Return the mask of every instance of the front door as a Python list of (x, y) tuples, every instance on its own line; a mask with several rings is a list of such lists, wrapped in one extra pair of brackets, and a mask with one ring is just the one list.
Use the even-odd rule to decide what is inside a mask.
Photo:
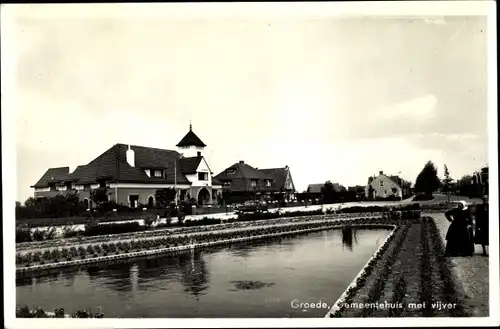
[(131, 208), (136, 208), (138, 207), (139, 195), (129, 195), (129, 203)]

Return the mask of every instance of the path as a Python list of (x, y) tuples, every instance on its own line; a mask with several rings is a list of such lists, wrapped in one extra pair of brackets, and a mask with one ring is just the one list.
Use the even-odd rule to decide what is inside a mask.
[[(481, 256), (482, 249), (480, 245), (475, 245), (475, 254), (471, 257), (449, 257), (452, 265), (452, 272), (464, 295), (464, 309), (472, 316), (485, 317), (489, 317), (489, 257)], [(444, 243), (446, 243), (445, 238), (449, 225), (448, 221), (442, 213), (429, 215), (434, 218)]]

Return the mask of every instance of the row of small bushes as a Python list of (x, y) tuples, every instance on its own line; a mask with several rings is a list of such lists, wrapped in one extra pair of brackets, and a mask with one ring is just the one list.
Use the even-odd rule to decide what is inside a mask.
[[(398, 226), (397, 231), (388, 238), (385, 243), (375, 254), (364, 269), (362, 274), (356, 279), (355, 285), (351, 287), (347, 290), (343, 300), (339, 301), (339, 308), (333, 312), (329, 314), (329, 317), (341, 317), (344, 311), (346, 311), (346, 306), (352, 303), (358, 293), (365, 285), (367, 280), (374, 272), (378, 272), (379, 276), (375, 281), (374, 287), (378, 288), (380, 282), (386, 278), (391, 266), (396, 260), (400, 248), (406, 237), (410, 224), (406, 223), (401, 226)], [(377, 293), (373, 287), (369, 292), (371, 294)], [(386, 255), (385, 254), (391, 246), (390, 254)], [(376, 271), (376, 267), (380, 267), (379, 271)], [(382, 258), (385, 258), (383, 263), (381, 265)]]
[(62, 259), (68, 261), (78, 257), (84, 259), (89, 256), (92, 257), (105, 256), (119, 252), (127, 253), (134, 250), (166, 248), (174, 246), (190, 244), (194, 242), (213, 241), (224, 239), (230, 239), (247, 236), (270, 234), (285, 231), (299, 230), (303, 229), (320, 227), (326, 225), (332, 226), (337, 225), (364, 223), (368, 222), (373, 225), (382, 224), (393, 223), (394, 221), (377, 218), (361, 218), (358, 220), (342, 220), (327, 222), (300, 223), (260, 227), (258, 226), (237, 231), (218, 231), (200, 232), (189, 235), (181, 235), (143, 240), (133, 240), (129, 242), (113, 242), (90, 245), (85, 248), (82, 246), (78, 247), (47, 249), (43, 253), (39, 251), (33, 253), (29, 252), (23, 255), (16, 253), (16, 264), (24, 264), (29, 267), (32, 263), (58, 262)]
[[(118, 234), (137, 232), (148, 230), (153, 222), (151, 219), (147, 219), (144, 226), (140, 225), (137, 221), (124, 223), (114, 223), (94, 225), (87, 225), (84, 231), (78, 231), (67, 228), (63, 230), (63, 235), (66, 239), (80, 234), (86, 236), (92, 236)], [(239, 214), (236, 221), (250, 221), (272, 219), (283, 217), (292, 217), (318, 215), (323, 214), (322, 209), (312, 211), (298, 211), (282, 213), (277, 212), (255, 213)], [(49, 240), (55, 238), (55, 230), (50, 229), (46, 231), (38, 230), (31, 232), (29, 228), (18, 228), (16, 231), (16, 243), (24, 242)], [(194, 226), (214, 225), (221, 224), (221, 219), (204, 217), (202, 220), (185, 220), (182, 224), (187, 227)], [(157, 228), (170, 226), (169, 221), (165, 224), (160, 224), (156, 226)], [(235, 220), (227, 220), (231, 222)], [(34, 238), (35, 234), (38, 238)], [(48, 232), (46, 235), (44, 232)]]
[[(233, 218), (228, 219), (223, 223), (219, 224), (220, 220), (206, 217), (198, 221), (189, 220), (185, 220), (184, 226), (176, 227), (169, 230), (161, 229), (162, 226), (168, 226), (168, 224), (158, 224), (155, 230), (145, 230), (136, 232), (102, 236), (79, 236), (75, 238), (59, 239), (41, 242), (31, 242), (16, 245), (17, 250), (37, 248), (61, 247), (73, 244), (90, 243), (99, 240), (99, 242), (112, 240), (114, 241), (123, 239), (144, 238), (150, 238), (178, 234), (189, 234), (195, 232), (202, 232), (229, 229), (242, 228), (253, 226), (260, 226), (268, 224), (273, 225), (298, 221), (304, 222), (305, 221), (323, 219), (333, 219), (333, 216), (322, 217), (314, 216), (303, 216), (301, 217), (287, 217), (256, 221), (237, 221)], [(355, 214), (345, 214), (340, 217), (359, 217)], [(209, 222), (211, 225), (197, 225), (198, 222), (205, 223)], [(363, 214), (367, 217), (371, 217), (371, 214)], [(66, 235), (66, 231), (62, 234)], [(79, 233), (82, 231), (75, 231)]]
[(16, 243), (51, 240), (56, 237), (56, 230), (54, 227), (50, 227), (46, 230), (41, 230), (37, 229), (33, 231), (28, 227), (17, 227), (16, 230)]
[[(42, 308), (37, 308), (30, 310), (26, 304), (25, 306), (16, 309), (16, 317), (19, 318), (65, 318), (66, 316), (64, 308), (58, 308), (54, 310), (53, 314), (45, 312)], [(72, 314), (71, 313), (71, 318), (103, 318), (104, 314), (100, 312), (94, 313), (90, 311), (82, 310), (78, 310)]]

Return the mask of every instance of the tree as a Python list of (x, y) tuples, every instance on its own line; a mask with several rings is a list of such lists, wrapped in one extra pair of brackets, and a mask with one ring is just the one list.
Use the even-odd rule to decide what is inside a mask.
[(101, 187), (90, 191), (90, 198), (91, 200), (90, 207), (93, 201), (96, 205), (96, 209), (100, 209), (101, 205), (104, 203), (109, 201), (108, 192), (108, 188), (106, 187)]
[(328, 203), (333, 203), (336, 201), (337, 197), (337, 193), (332, 182), (327, 180), (321, 190), (322, 193), (323, 203), (330, 204)]
[(33, 197), (29, 197), (24, 203), (24, 206), (31, 209), (38, 209), (38, 207), (40, 203), (38, 200)]
[(444, 168), (444, 179), (442, 180), (443, 186), (443, 191), (446, 192), (446, 193), (448, 197), (448, 203), (450, 200), (451, 184), (453, 180), (450, 176), (450, 174), (447, 166), (445, 163)]
[(156, 202), (158, 208), (167, 208), (171, 202), (175, 200), (176, 192), (177, 191), (173, 188), (163, 188), (165, 189), (160, 189), (156, 190), (155, 194), (155, 198)]
[(417, 177), (415, 183), (415, 191), (419, 193), (424, 193), (431, 196), (433, 192), (437, 191), (441, 183), (437, 173), (437, 169), (432, 161), (428, 161), (422, 170)]

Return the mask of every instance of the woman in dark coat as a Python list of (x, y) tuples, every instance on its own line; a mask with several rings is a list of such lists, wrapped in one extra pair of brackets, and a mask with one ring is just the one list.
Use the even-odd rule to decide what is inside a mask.
[(474, 244), (471, 232), (472, 219), (468, 208), (465, 201), (460, 201), (458, 207), (445, 212), (445, 216), (451, 223), (447, 232), (446, 237), (447, 243), (445, 253), (446, 256), (471, 256), (474, 252)]
[(483, 256), (487, 256), (486, 247), (489, 243), (489, 209), (488, 200), (487, 196), (483, 196), (483, 203), (476, 206), (475, 226), (476, 226), (474, 239), (476, 244), (481, 244), (483, 251)]

